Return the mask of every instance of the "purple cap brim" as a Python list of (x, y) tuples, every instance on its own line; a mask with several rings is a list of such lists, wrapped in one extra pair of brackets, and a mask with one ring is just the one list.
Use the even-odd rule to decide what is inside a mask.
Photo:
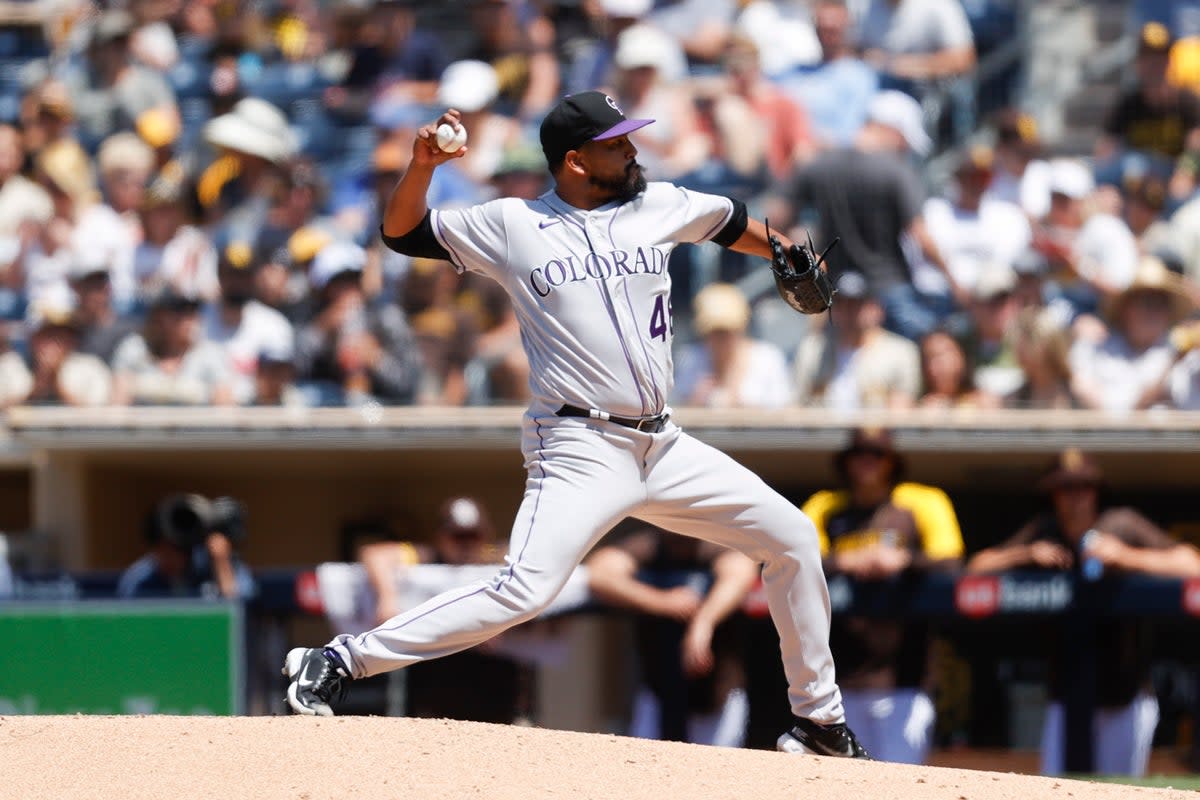
[(654, 122), (654, 119), (626, 119), (607, 130), (593, 137), (592, 140), (595, 141), (614, 138), (628, 134)]

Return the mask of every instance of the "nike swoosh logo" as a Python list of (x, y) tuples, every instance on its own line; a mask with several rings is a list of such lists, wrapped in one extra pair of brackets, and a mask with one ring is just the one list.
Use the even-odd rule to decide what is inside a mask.
[(539, 222), (539, 229), (544, 229), (558, 223), (562, 220), (558, 218), (553, 219), (545, 220)]

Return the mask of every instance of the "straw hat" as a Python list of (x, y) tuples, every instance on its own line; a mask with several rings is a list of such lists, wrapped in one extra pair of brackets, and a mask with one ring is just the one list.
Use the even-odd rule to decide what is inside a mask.
[(1133, 281), (1109, 302), (1106, 311), (1109, 319), (1117, 319), (1120, 315), (1124, 305), (1132, 295), (1141, 292), (1160, 292), (1166, 295), (1170, 301), (1172, 325), (1189, 316), (1195, 308), (1192, 299), (1178, 276), (1169, 270), (1161, 259), (1152, 255), (1146, 255), (1140, 260)]
[(750, 306), (742, 292), (737, 287), (726, 283), (712, 283), (698, 292), (694, 300), (694, 327), (701, 336), (720, 330), (743, 332), (748, 326), (751, 314)]
[(52, 182), (57, 188), (77, 202), (89, 202), (97, 197), (97, 185), (91, 161), (81, 146), (72, 139), (60, 139), (46, 146), (38, 155), (35, 162), (37, 170)]
[(262, 158), (277, 163), (282, 162), (298, 153), (298, 143), (283, 112), (271, 103), (256, 97), (247, 97), (237, 102), (232, 110), (211, 120), (204, 128), (204, 139), (210, 145)]
[(99, 148), (96, 160), (101, 175), (106, 176), (114, 172), (124, 170), (149, 176), (155, 164), (153, 149), (136, 134), (128, 131), (122, 131), (113, 134), (104, 139)]

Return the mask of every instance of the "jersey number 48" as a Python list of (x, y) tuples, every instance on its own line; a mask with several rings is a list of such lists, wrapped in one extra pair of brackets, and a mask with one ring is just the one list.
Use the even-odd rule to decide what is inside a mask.
[(649, 324), (649, 333), (651, 338), (659, 338), (665, 342), (669, 332), (673, 336), (673, 318), (671, 302), (669, 298), (664, 299), (663, 295), (656, 296)]

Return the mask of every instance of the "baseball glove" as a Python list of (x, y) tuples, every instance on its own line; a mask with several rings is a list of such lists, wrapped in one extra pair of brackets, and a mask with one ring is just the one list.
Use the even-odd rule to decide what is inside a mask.
[(767, 234), (772, 253), (771, 267), (779, 294), (791, 307), (804, 314), (821, 314), (831, 307), (836, 292), (826, 272), (821, 267), (827, 253), (840, 240), (836, 238), (817, 256), (810, 237), (807, 245), (793, 244), (785, 251), (780, 240), (771, 233), (768, 223)]

